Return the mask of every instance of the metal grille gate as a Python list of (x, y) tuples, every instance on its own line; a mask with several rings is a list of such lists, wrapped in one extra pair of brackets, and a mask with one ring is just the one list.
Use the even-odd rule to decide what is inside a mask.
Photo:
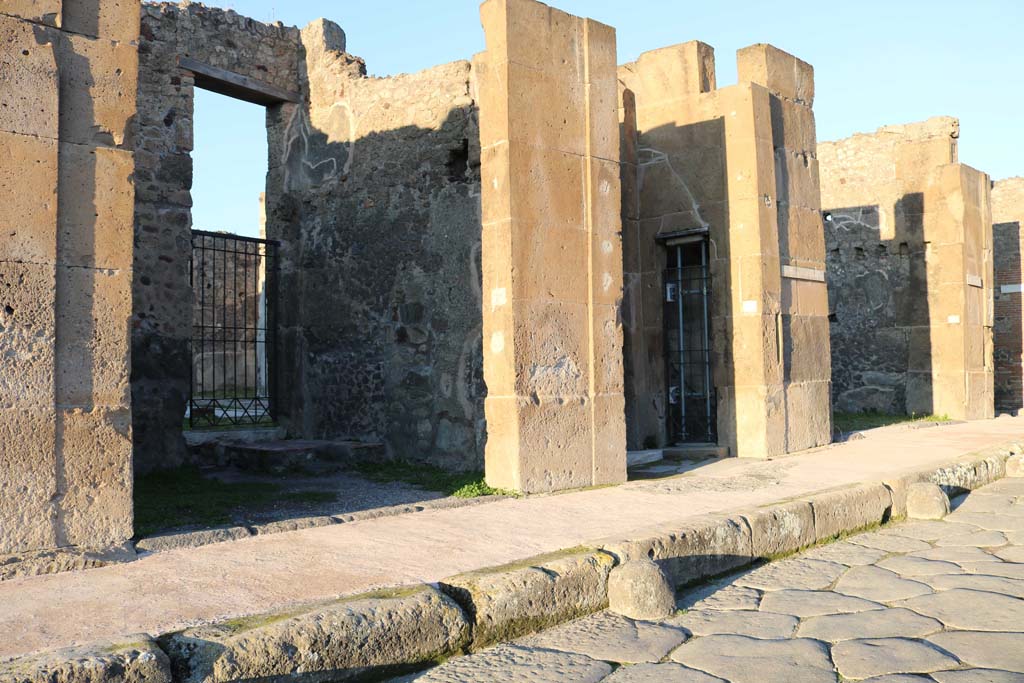
[(275, 322), (277, 242), (222, 233), (193, 230), (190, 278), (193, 292), (192, 373), (187, 416), (191, 429), (229, 425), (251, 425), (272, 424), (275, 420), (275, 387), (273, 367), (276, 347), (276, 326)]
[(666, 362), (668, 377), (667, 413), (670, 437), (674, 443), (697, 442), (716, 443), (716, 404), (711, 375), (710, 340), (710, 281), (707, 238), (667, 246), (667, 267), (664, 272), (665, 294), (664, 314)]

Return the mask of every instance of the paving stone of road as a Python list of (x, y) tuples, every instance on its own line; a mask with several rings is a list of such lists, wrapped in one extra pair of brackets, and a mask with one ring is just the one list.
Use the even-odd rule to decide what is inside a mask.
[(544, 683), (548, 681), (622, 683), (831, 683), (860, 680), (866, 683), (1024, 683), (1024, 479), (1004, 479), (954, 502), (955, 509), (945, 520), (904, 522), (807, 551), (797, 556), (743, 571), (679, 593), (679, 613), (658, 622), (639, 622), (605, 612), (452, 661), (402, 680), (419, 682)]

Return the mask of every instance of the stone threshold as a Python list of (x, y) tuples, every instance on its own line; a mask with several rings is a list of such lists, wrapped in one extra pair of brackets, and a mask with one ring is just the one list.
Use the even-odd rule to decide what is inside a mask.
[(0, 683), (41, 683), (58, 679), (70, 683), (133, 680), (149, 683), (211, 683), (236, 680), (295, 681), (381, 680), (425, 669), (442, 660), (535, 632), (606, 608), (608, 579), (612, 567), (639, 557), (655, 559), (678, 587), (701, 582), (754, 563), (784, 556), (849, 533), (906, 517), (907, 491), (914, 482), (933, 482), (952, 498), (1007, 476), (1007, 460), (1014, 458), (1013, 476), (1024, 475), (1024, 442), (1012, 441), (900, 476), (818, 492), (731, 514), (708, 515), (621, 538), (612, 538), (507, 565), (464, 573), (433, 584), (415, 585), (302, 606), (287, 611), (229, 620), (152, 637), (137, 635), (87, 646), (25, 655), (0, 663)]

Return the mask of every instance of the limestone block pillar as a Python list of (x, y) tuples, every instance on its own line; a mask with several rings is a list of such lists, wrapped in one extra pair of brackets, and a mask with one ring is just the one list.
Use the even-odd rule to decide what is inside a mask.
[(625, 442), (621, 321), (622, 263), (615, 33), (612, 28), (555, 10), (532, 0), (489, 0), (480, 7), (488, 50), (476, 59), (480, 109), (483, 225), (482, 248), (484, 371), (488, 392), (485, 407), (487, 423), (486, 475), (489, 485), (527, 492), (548, 491), (625, 481)]
[(992, 220), (989, 176), (962, 164), (956, 163), (939, 167), (930, 178), (924, 193), (928, 309), (930, 313), (931, 393), (931, 412), (955, 419), (986, 419), (994, 416), (993, 353), (992, 343), (993, 293)]
[(0, 554), (28, 552), (70, 546), (101, 548), (122, 544), (132, 536), (132, 504), (128, 322), (130, 316), (134, 210), (132, 120), (135, 114), (139, 2), (65, 0), (61, 2), (15, 3), (14, 11), (25, 4), (24, 14), (0, 9), (0, 90), (6, 94), (0, 113), (0, 204), (8, 209), (0, 219), (0, 355), (0, 475)]

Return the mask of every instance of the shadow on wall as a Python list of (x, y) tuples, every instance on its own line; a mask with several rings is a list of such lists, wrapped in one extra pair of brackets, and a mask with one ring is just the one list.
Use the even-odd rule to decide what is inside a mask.
[[(630, 450), (665, 447), (671, 443), (669, 386), (678, 383), (670, 354), (670, 337), (679, 337), (676, 329), (668, 329), (673, 316), (666, 316), (666, 277), (672, 248), (667, 244), (673, 236), (696, 235), (707, 228), (710, 278), (709, 311), (709, 359), (714, 392), (712, 425), (717, 431), (719, 443), (728, 444), (737, 430), (733, 391), (734, 379), (732, 288), (729, 260), (729, 221), (724, 122), (722, 118), (685, 125), (665, 125), (639, 132), (638, 139), (623, 146), (624, 170), (629, 168), (628, 159), (636, 157), (636, 182), (623, 181), (623, 256), (624, 262), (623, 323), (624, 381), (626, 404), (627, 446)], [(694, 354), (698, 362), (685, 383), (690, 391), (700, 390), (703, 383), (701, 341)], [(632, 102), (632, 92), (626, 89), (623, 101)], [(624, 139), (631, 133), (625, 125), (620, 129)], [(635, 216), (631, 217), (630, 202), (636, 202)]]
[(924, 193), (908, 193), (895, 203), (895, 237), (884, 241), (880, 234), (880, 213), (878, 205), (824, 210), (825, 222), (832, 361), (833, 407), (838, 412), (870, 412), (928, 415), (933, 412), (931, 329), (926, 255), (930, 244), (924, 240)]
[(479, 162), (475, 105), (452, 109), (437, 129), (403, 126), (341, 142), (330, 142), (326, 133), (313, 129), (302, 110), (289, 111), (281, 170), (272, 172), (268, 196), (268, 236), (282, 241), (280, 276), (280, 337), (282, 350), (278, 370), (281, 417), (290, 434), (305, 438), (344, 438), (384, 442), (393, 456), (456, 470), (482, 470), (485, 435), (483, 405), (485, 390), (482, 377)]
[(1024, 346), (1022, 342), (1022, 318), (1024, 311), (1021, 292), (1002, 292), (1000, 285), (1019, 285), (1023, 281), (1021, 263), (1021, 224), (1017, 222), (994, 224), (993, 231), (996, 267), (994, 289), (994, 316), (993, 325), (995, 406), (998, 411), (1014, 412), (1024, 408)]

